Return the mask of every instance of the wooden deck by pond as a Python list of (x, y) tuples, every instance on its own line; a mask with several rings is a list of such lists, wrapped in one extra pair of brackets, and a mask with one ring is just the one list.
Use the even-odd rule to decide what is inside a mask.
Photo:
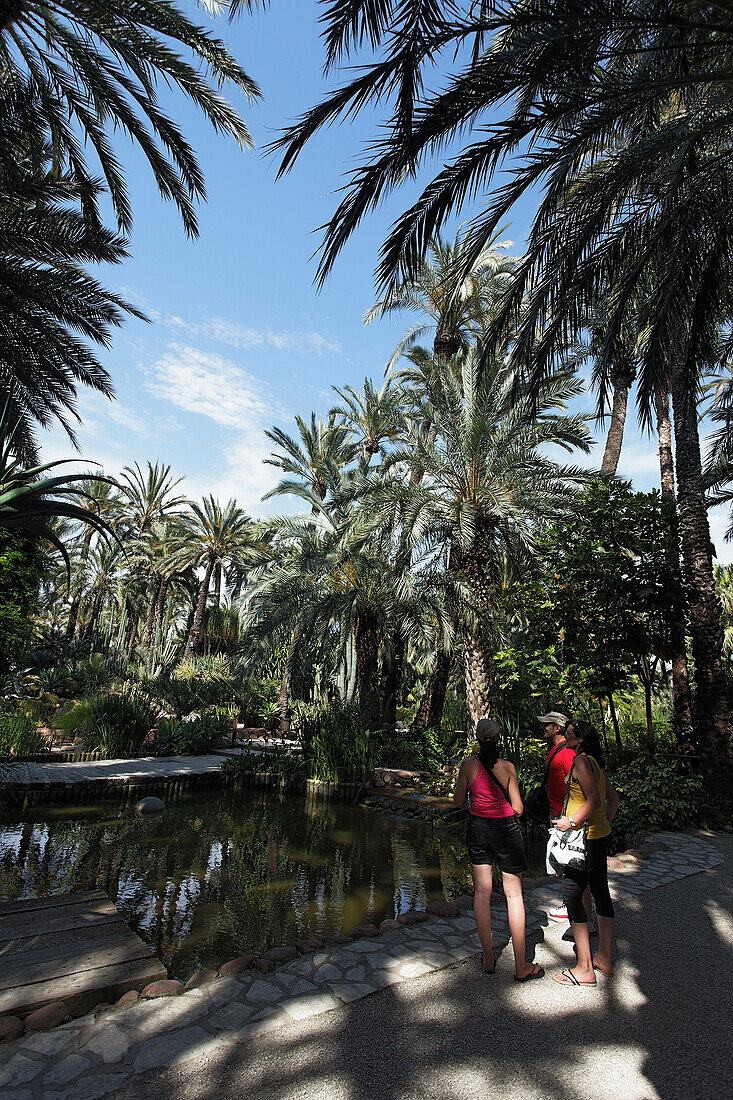
[(63, 1000), (73, 1015), (85, 1013), (101, 1002), (112, 1002), (131, 989), (141, 989), (150, 982), (167, 977), (166, 969), (141, 939), (130, 930), (107, 895), (102, 890), (0, 903), (0, 1017), (10, 1014), (23, 1016), (50, 1002)]

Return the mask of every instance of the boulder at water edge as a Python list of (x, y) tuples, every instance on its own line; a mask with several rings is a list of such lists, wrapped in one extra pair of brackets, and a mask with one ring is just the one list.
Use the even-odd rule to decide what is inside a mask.
[(165, 804), (160, 798), (153, 796), (149, 796), (140, 800), (135, 807), (135, 812), (139, 814), (149, 814), (162, 812), (166, 809)]

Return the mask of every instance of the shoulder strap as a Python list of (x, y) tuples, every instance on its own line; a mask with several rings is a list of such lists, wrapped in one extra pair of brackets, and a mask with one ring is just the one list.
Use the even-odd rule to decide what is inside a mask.
[(545, 786), (548, 778), (551, 764), (553, 760), (562, 748), (566, 747), (566, 743), (564, 742), (556, 747), (548, 759), (545, 768), (541, 786)]
[(567, 806), (569, 800), (570, 788), (573, 774), (578, 757), (576, 754), (567, 777), (564, 799), (560, 817), (564, 816)]
[(489, 770), (484, 767), (484, 770), (488, 776), (500, 790), (507, 803), (511, 806), (511, 801), (508, 794), (508, 790), (504, 788), (504, 787), (498, 779), (493, 773), (493, 770)]

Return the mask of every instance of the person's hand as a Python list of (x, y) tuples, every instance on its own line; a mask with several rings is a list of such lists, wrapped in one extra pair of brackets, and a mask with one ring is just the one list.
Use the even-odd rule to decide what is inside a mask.
[(563, 832), (568, 830), (571, 828), (570, 819), (565, 815), (557, 819), (553, 819), (552, 822), (553, 826)]

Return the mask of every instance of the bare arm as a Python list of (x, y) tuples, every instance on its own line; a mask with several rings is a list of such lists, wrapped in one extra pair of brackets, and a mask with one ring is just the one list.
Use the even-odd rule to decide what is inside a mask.
[[(585, 797), (585, 801), (579, 809), (574, 812), (573, 816), (576, 826), (581, 826), (589, 819), (600, 804), (595, 774), (591, 765), (587, 759), (580, 756), (574, 761), (574, 774)], [(566, 814), (552, 822), (554, 826), (564, 831), (570, 828), (570, 819)]]
[(508, 763), (509, 778), (507, 788), (510, 801), (515, 814), (518, 817), (522, 815), (524, 809), (519, 787), (517, 775), (514, 765)]
[(610, 823), (616, 815), (619, 804), (619, 793), (611, 783), (606, 779), (606, 794), (605, 811), (607, 819)]
[(455, 806), (462, 807), (465, 801), (468, 784), (468, 778), (466, 772), (467, 761), (465, 759), (460, 766), (460, 767), (453, 794), (453, 801)]

